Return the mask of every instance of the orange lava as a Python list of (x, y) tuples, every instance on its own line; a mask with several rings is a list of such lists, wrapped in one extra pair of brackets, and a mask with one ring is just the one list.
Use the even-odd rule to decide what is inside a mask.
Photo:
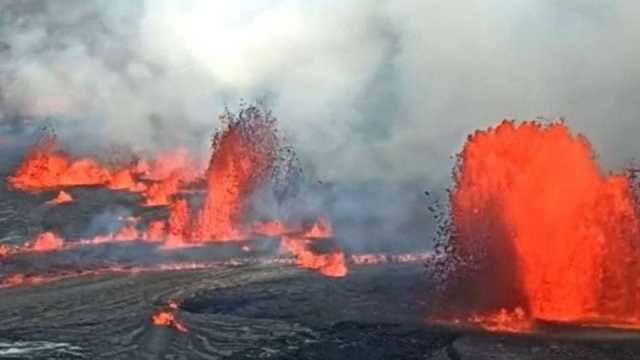
[(80, 158), (72, 160), (65, 154), (57, 150), (57, 137), (48, 135), (42, 138), (39, 143), (30, 150), (25, 159), (19, 166), (13, 175), (8, 178), (9, 184), (14, 188), (27, 191), (35, 191), (66, 186), (88, 185), (105, 184), (110, 178), (109, 172), (94, 160), (89, 158)]
[(331, 277), (342, 277), (346, 276), (348, 272), (345, 255), (343, 251), (339, 249), (333, 249), (327, 252), (317, 252), (312, 249), (311, 244), (315, 239), (328, 237), (332, 236), (331, 227), (327, 218), (322, 217), (315, 223), (314, 223), (310, 230), (300, 235), (283, 235), (281, 239), (281, 247), (292, 253), (296, 256), (298, 266), (318, 271), (323, 275)]
[(8, 246), (3, 244), (0, 244), (0, 257), (3, 257), (8, 256), (12, 254), (12, 250), (11, 247)]
[(165, 231), (166, 225), (165, 221), (159, 220), (155, 220), (150, 222), (143, 236), (143, 240), (154, 242), (160, 242), (164, 241)]
[[(310, 244), (316, 239), (331, 237), (333, 231), (329, 217), (321, 217), (307, 229), (301, 221), (292, 226), (280, 219), (252, 222), (249, 215), (251, 202), (262, 185), (267, 184), (278, 169), (281, 146), (277, 133), (275, 117), (255, 107), (248, 107), (236, 115), (226, 112), (221, 118), (223, 126), (212, 139), (212, 152), (205, 174), (206, 192), (201, 204), (193, 203), (182, 193), (201, 178), (199, 168), (186, 149), (179, 148), (162, 153), (152, 160), (140, 158), (123, 166), (104, 167), (97, 160), (87, 157), (75, 158), (60, 150), (55, 135), (44, 136), (29, 152), (8, 181), (15, 190), (36, 191), (83, 185), (95, 185), (117, 190), (139, 193), (143, 198), (142, 206), (167, 206), (169, 211), (169, 218), (152, 220), (144, 227), (135, 219), (127, 219), (121, 228), (109, 234), (101, 234), (93, 238), (70, 242), (64, 249), (109, 242), (130, 241), (141, 241), (157, 242), (164, 249), (197, 246), (210, 242), (245, 240), (254, 235), (281, 236), (283, 247), (294, 253), (300, 266), (318, 271), (327, 276), (345, 276), (347, 271), (345, 254), (337, 248), (327, 252), (316, 252)], [(51, 233), (44, 233), (36, 239), (37, 249), (55, 250), (63, 247), (62, 240)], [(60, 191), (55, 203), (69, 200), (68, 192)], [(17, 247), (18, 252), (29, 249)], [(244, 251), (251, 252), (247, 246)]]
[(278, 220), (266, 220), (264, 221), (259, 221), (254, 223), (252, 227), (253, 227), (253, 233), (257, 235), (272, 236), (272, 237), (281, 235), (291, 231), (282, 221)]
[(64, 240), (57, 235), (51, 232), (45, 232), (36, 236), (34, 240), (30, 243), (29, 248), (33, 251), (49, 251), (58, 250), (64, 247)]
[(0, 283), (0, 287), (10, 287), (31, 284), (38, 284), (43, 282), (45, 280), (39, 276), (27, 276), (23, 274), (19, 274), (14, 274), (5, 278), (3, 282)]
[(142, 160), (123, 166), (114, 169), (110, 169), (102, 165), (96, 160), (88, 157), (74, 158), (58, 149), (58, 139), (53, 135), (45, 135), (28, 153), (12, 176), (8, 178), (9, 184), (15, 189), (26, 191), (38, 191), (57, 188), (87, 185), (98, 185), (107, 187), (114, 190), (120, 190), (141, 193), (144, 199), (142, 205), (149, 206), (169, 205), (172, 197), (180, 191), (183, 186), (197, 179), (199, 173), (198, 168), (186, 149), (180, 148), (159, 154), (157, 158), (149, 162)]
[(237, 240), (247, 237), (243, 230), (241, 214), (246, 202), (259, 185), (269, 176), (276, 159), (276, 152), (279, 146), (275, 130), (275, 120), (255, 108), (250, 108), (241, 112), (238, 117), (232, 114), (226, 114), (224, 128), (214, 136), (212, 144), (212, 153), (206, 175), (207, 183), (207, 193), (193, 229), (193, 238), (201, 240)]
[(175, 311), (179, 308), (176, 302), (171, 299), (167, 305), (154, 311), (151, 318), (153, 324), (157, 326), (164, 326), (173, 328), (180, 332), (189, 332), (186, 326), (182, 320), (176, 318)]
[(64, 191), (59, 191), (57, 195), (53, 200), (47, 201), (47, 204), (57, 205), (62, 204), (69, 203), (73, 201), (73, 197), (68, 193)]
[(618, 323), (638, 322), (640, 318), (640, 295), (638, 284), (640, 277), (640, 225), (637, 200), (628, 176), (603, 173), (597, 165), (591, 146), (583, 136), (573, 135), (563, 122), (556, 122), (546, 125), (533, 122), (516, 123), (504, 121), (498, 127), (475, 133), (468, 138), (454, 174), (455, 186), (450, 198), (453, 224), (451, 243), (461, 257), (475, 267), (463, 287), (473, 313), (491, 314), (470, 319), (497, 329), (522, 327), (523, 319), (571, 322), (591, 321), (614, 326)]

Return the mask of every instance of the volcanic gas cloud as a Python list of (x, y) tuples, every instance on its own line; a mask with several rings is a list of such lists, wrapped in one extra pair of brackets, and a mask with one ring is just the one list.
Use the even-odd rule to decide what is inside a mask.
[(446, 291), (450, 302), (461, 296), (465, 299), (463, 304), (458, 302), (452, 311), (454, 318), (477, 322), (486, 327), (504, 330), (529, 330), (538, 320), (608, 326), (640, 326), (640, 221), (638, 203), (631, 178), (624, 174), (604, 174), (594, 159), (594, 153), (586, 137), (572, 134), (562, 121), (544, 125), (536, 122), (519, 123), (504, 121), (495, 128), (476, 132), (468, 137), (454, 173), (455, 186), (450, 195), (451, 233), (448, 242), (446, 261), (457, 261), (457, 269)]

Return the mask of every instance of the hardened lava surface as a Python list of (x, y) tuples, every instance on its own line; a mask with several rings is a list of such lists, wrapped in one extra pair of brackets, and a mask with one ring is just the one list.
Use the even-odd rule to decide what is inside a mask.
[[(109, 275), (73, 278), (54, 283), (3, 289), (0, 298), (0, 358), (43, 359), (318, 359), (634, 359), (640, 346), (628, 339), (591, 340), (497, 335), (468, 332), (425, 325), (421, 320), (415, 297), (421, 293), (416, 284), (422, 276), (420, 267), (412, 265), (384, 265), (355, 269), (348, 278), (333, 280), (291, 267), (254, 265), (189, 271)], [(169, 298), (182, 302), (177, 314), (186, 324), (188, 332), (182, 333), (170, 328), (153, 326), (149, 317), (154, 308), (165, 303)]]

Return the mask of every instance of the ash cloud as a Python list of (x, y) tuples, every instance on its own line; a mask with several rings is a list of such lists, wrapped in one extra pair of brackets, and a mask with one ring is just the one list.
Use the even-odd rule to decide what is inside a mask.
[[(634, 134), (640, 131), (638, 108), (640, 26), (636, 21), (640, 6), (633, 0), (609, 1), (594, 0), (434, 1), (400, 0), (388, 1), (318, 1), (264, 0), (253, 1), (101, 0), (7, 0), (0, 5), (0, 122), (9, 123), (55, 121), (63, 137), (73, 139), (74, 146), (85, 151), (100, 143), (119, 143), (141, 152), (186, 143), (204, 153), (223, 106), (237, 104), (240, 99), (259, 100), (271, 107), (297, 150), (307, 172), (337, 183), (417, 184), (447, 186), (453, 157), (469, 132), (495, 124), (500, 118), (566, 117), (573, 130), (587, 134), (607, 168), (619, 168), (640, 151)], [(404, 204), (408, 194), (419, 193), (420, 185), (377, 187), (397, 196), (388, 196), (389, 210)], [(338, 196), (334, 211), (343, 213), (354, 206)]]

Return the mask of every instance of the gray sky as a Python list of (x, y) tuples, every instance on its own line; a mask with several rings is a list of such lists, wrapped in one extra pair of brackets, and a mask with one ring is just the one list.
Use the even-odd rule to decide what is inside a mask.
[(326, 180), (353, 180), (425, 178), (445, 182), (450, 176), (451, 156), (459, 150), (468, 132), (492, 125), (503, 118), (565, 117), (574, 130), (588, 135), (606, 167), (615, 169), (640, 152), (638, 118), (640, 77), (640, 5), (635, 0), (506, 0), (280, 1), (76, 0), (60, 1), (4, 0), (0, 5), (0, 120), (6, 121), (17, 116), (43, 117), (56, 116), (64, 123), (58, 131), (80, 143), (119, 142), (143, 151), (184, 142), (203, 152), (224, 104), (236, 105), (240, 99), (261, 99), (270, 105), (307, 165)]

